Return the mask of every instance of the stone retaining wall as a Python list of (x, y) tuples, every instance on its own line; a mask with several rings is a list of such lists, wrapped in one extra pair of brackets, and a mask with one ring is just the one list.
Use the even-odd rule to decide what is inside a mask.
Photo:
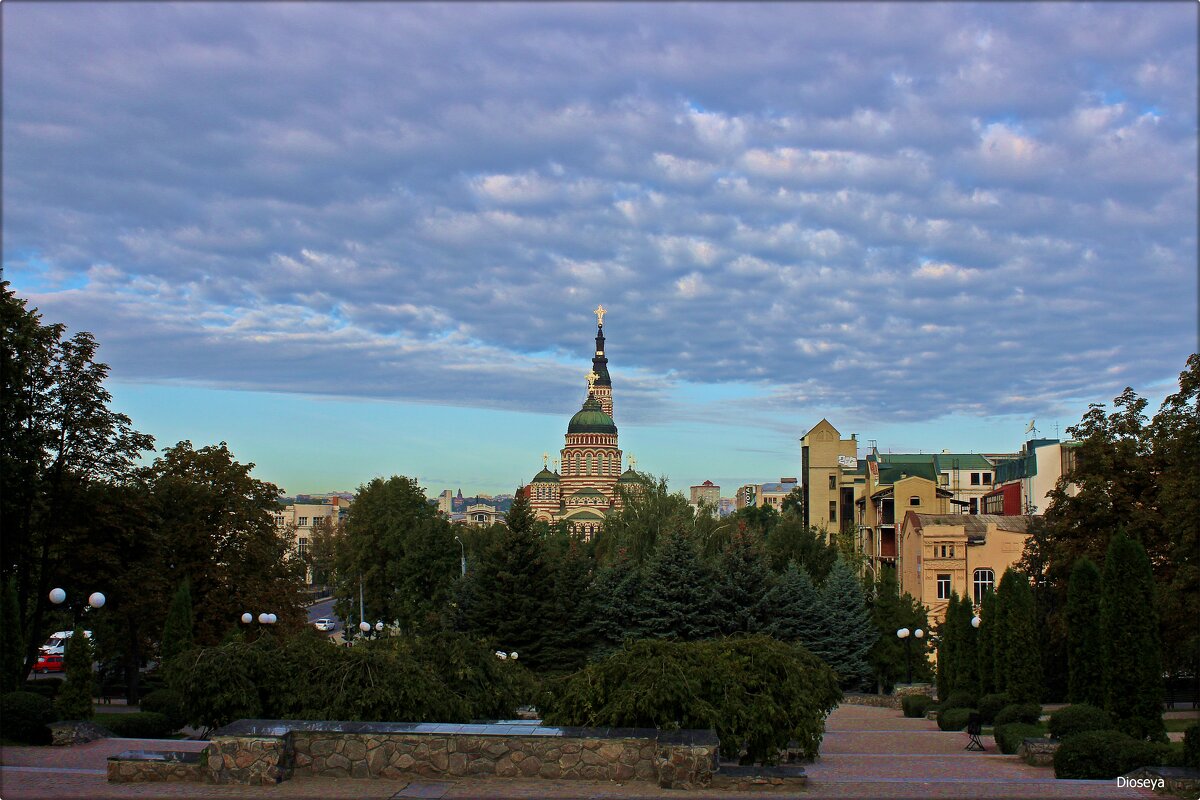
[(172, 751), (126, 751), (107, 759), (107, 781), (112, 782), (200, 782), (204, 780), (205, 772), (200, 753)]
[(293, 750), (289, 735), (260, 737), (214, 735), (205, 750), (207, 757), (207, 782), (215, 784), (274, 785), (293, 776)]
[(1048, 738), (1025, 738), (1017, 750), (1017, 755), (1027, 763), (1033, 766), (1052, 766), (1055, 753), (1061, 744), (1059, 740)]
[(901, 705), (900, 697), (895, 695), (887, 695), (856, 693), (845, 693), (841, 702), (843, 704), (899, 709)]

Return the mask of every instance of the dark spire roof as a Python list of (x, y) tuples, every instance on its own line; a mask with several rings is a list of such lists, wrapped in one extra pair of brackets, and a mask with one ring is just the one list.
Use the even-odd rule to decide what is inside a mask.
[(611, 382), (607, 367), (607, 359), (605, 353), (605, 342), (602, 325), (599, 325), (597, 331), (595, 352), (592, 369), (598, 377), (594, 384), (600, 386), (611, 387)]

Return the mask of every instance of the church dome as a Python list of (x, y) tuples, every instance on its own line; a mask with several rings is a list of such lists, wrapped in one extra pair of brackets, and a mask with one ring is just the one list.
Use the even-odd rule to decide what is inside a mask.
[(543, 467), (543, 470), (536, 475), (531, 483), (556, 483), (560, 482), (560, 477), (555, 473)]
[(645, 485), (650, 481), (643, 475), (629, 467), (618, 479), (618, 483), (623, 484), (636, 484)]
[(611, 416), (604, 412), (600, 404), (590, 392), (581, 409), (570, 420), (567, 431), (568, 434), (588, 433), (617, 434), (617, 429)]

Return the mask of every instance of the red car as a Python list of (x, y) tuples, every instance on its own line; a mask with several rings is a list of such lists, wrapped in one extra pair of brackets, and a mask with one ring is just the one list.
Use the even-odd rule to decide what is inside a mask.
[(64, 655), (46, 655), (44, 654), (39, 656), (35, 669), (36, 672), (43, 674), (51, 672), (62, 672), (64, 669), (63, 661)]

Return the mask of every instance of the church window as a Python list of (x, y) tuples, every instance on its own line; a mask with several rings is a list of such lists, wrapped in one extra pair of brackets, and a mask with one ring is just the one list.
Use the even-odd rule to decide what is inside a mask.
[(590, 475), (592, 474), (593, 466), (592, 457), (590, 453), (586, 457), (586, 474)]
[(598, 456), (598, 474), (602, 475), (606, 474), (605, 465), (605, 459), (603, 453)]

